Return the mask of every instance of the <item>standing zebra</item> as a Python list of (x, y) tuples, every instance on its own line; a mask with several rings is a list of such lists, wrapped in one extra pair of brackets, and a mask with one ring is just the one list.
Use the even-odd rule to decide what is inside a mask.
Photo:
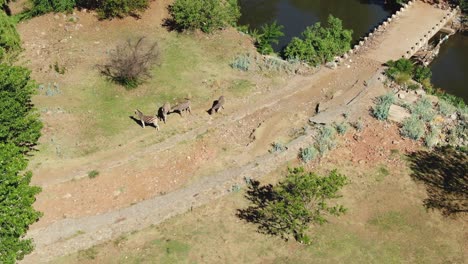
[(171, 113), (171, 108), (170, 103), (166, 102), (163, 106), (159, 108), (158, 113), (158, 117), (162, 120), (163, 120), (166, 125), (167, 118), (167, 114), (168, 115), (170, 111)]
[(224, 96), (220, 96), (219, 99), (214, 101), (211, 109), (208, 110), (208, 112), (210, 115), (214, 113), (217, 113), (221, 108), (224, 109), (225, 99), (225, 97)]
[(141, 111), (137, 109), (136, 111), (135, 109), (135, 113), (140, 121), (143, 127), (144, 128), (145, 128), (145, 124), (153, 124), (158, 131), (159, 131), (158, 118), (155, 116), (150, 116), (144, 115)]
[(177, 112), (178, 113), (182, 116), (182, 112), (185, 111), (191, 113), (191, 103), (190, 99), (187, 99), (186, 97), (186, 101), (180, 104), (179, 104), (173, 108), (172, 109), (171, 113)]

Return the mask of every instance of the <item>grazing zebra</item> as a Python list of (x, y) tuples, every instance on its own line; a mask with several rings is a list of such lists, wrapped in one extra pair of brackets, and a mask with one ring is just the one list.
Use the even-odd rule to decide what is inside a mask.
[(214, 112), (216, 112), (217, 113), (221, 108), (224, 109), (225, 98), (224, 96), (220, 96), (219, 99), (214, 101), (212, 107), (208, 112), (210, 115)]
[(158, 121), (156, 116), (150, 116), (144, 115), (141, 111), (137, 109), (136, 111), (135, 109), (135, 113), (140, 121), (143, 127), (144, 128), (145, 128), (145, 124), (153, 124), (158, 131), (159, 131), (159, 126), (157, 121)]
[(182, 116), (182, 112), (185, 111), (189, 111), (187, 112), (191, 113), (191, 103), (190, 99), (187, 99), (186, 97), (186, 101), (178, 105), (173, 108), (172, 109), (171, 113), (177, 112), (178, 113)]
[(166, 123), (167, 119), (167, 115), (171, 112), (171, 107), (169, 103), (167, 101), (163, 106), (159, 108), (158, 113), (158, 117)]

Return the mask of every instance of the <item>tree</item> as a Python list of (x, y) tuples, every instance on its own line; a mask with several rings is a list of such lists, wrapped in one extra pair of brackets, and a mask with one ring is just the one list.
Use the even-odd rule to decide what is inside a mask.
[(141, 37), (135, 42), (128, 40), (125, 44), (117, 46), (116, 50), (111, 53), (110, 57), (110, 61), (106, 64), (99, 66), (102, 74), (108, 77), (113, 81), (124, 86), (128, 89), (132, 89), (135, 88), (147, 78), (151, 77), (151, 69), (155, 62), (156, 63), (159, 58), (159, 50), (156, 42), (149, 44), (146, 43), (145, 38)]
[(28, 172), (23, 172), (27, 166), (25, 155), (29, 153), (37, 142), (42, 125), (31, 103), (31, 97), (34, 92), (35, 84), (30, 78), (30, 72), (25, 68), (0, 64), (0, 263), (14, 263), (32, 251), (33, 247), (31, 240), (24, 239), (28, 226), (38, 220), (41, 214), (31, 207), (35, 200), (35, 195), (40, 192), (40, 188), (29, 186), (32, 174)]
[(324, 27), (319, 23), (309, 27), (301, 34), (301, 38), (295, 37), (287, 46), (284, 51), (285, 56), (290, 59), (299, 59), (315, 66), (319, 65), (332, 60), (334, 56), (341, 54), (350, 49), (350, 44), (352, 40), (352, 30), (343, 29), (342, 22), (341, 20), (330, 15), (327, 21), (327, 25)]
[(15, 263), (33, 250), (33, 245), (31, 239), (23, 239), (30, 225), (38, 220), (42, 213), (35, 210), (32, 206), (35, 200), (35, 195), (40, 192), (40, 188), (29, 186), (32, 175), (30, 172), (20, 173), (27, 167), (27, 162), (22, 153), (22, 149), (11, 143), (1, 143), (0, 144), (0, 245), (0, 263)]
[(35, 92), (35, 84), (30, 77), (30, 71), (24, 68), (15, 66), (9, 66), (5, 64), (0, 64), (0, 142), (9, 142), (14, 144), (18, 147), (25, 153), (31, 150), (35, 145), (40, 136), (40, 132), (42, 125), (38, 118), (38, 114), (33, 107), (30, 99)]
[(30, 0), (32, 3), (32, 7), (27, 16), (36, 16), (51, 12), (70, 12), (75, 7), (91, 9), (96, 9), (100, 18), (112, 18), (117, 17), (121, 18), (128, 15), (135, 16), (139, 16), (139, 13), (147, 8), (149, 4), (149, 0)]
[(414, 71), (414, 78), (417, 82), (421, 83), (425, 80), (430, 79), (432, 76), (432, 72), (430, 68), (423, 66), (417, 66)]
[(10, 57), (14, 57), (21, 49), (20, 44), (20, 38), (18, 33), (17, 33), (15, 25), (9, 16), (7, 16), (4, 12), (0, 10), (0, 63), (3, 61), (9, 61)]
[(192, 30), (199, 29), (207, 33), (235, 24), (240, 16), (240, 9), (237, 0), (176, 0), (169, 9), (172, 17), (170, 24), (174, 24), (178, 30)]
[(280, 25), (279, 26), (275, 20), (274, 22), (270, 24), (266, 24), (261, 27), (260, 32), (256, 33), (256, 31), (255, 30), (253, 35), (256, 40), (256, 46), (258, 51), (262, 54), (270, 54), (274, 52), (272, 45), (273, 44), (278, 44), (278, 38), (284, 36), (283, 30), (284, 26)]
[(328, 176), (322, 177), (314, 173), (304, 171), (302, 168), (289, 169), (285, 180), (279, 183), (275, 186), (270, 185), (260, 186), (258, 182), (252, 182), (246, 196), (253, 204), (253, 205), (243, 210), (239, 210), (238, 217), (257, 224), (260, 232), (279, 236), (287, 240), (292, 235), (298, 242), (308, 243), (310, 241), (306, 233), (310, 223), (322, 224), (327, 223), (326, 214), (338, 216), (345, 213), (346, 209), (340, 205), (329, 206), (329, 200), (340, 197), (338, 193), (347, 183), (347, 178), (339, 173), (335, 170), (330, 172)]

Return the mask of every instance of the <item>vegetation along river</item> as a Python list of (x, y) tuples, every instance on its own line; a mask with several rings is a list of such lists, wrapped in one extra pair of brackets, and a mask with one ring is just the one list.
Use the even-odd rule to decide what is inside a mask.
[[(240, 0), (242, 15), (239, 24), (248, 25), (252, 28), (260, 28), (263, 24), (275, 21), (284, 26), (285, 37), (280, 38), (279, 44), (274, 47), (276, 51), (280, 51), (295, 36), (299, 36), (306, 27), (318, 22), (325, 22), (329, 14), (339, 17), (343, 22), (344, 27), (352, 29), (354, 42), (358, 40), (392, 13), (394, 8), (384, 4), (384, 0)], [(432, 80), (436, 86), (444, 89), (450, 93), (462, 97), (468, 103), (468, 34), (457, 34), (442, 46), (439, 57), (430, 65), (433, 72)]]

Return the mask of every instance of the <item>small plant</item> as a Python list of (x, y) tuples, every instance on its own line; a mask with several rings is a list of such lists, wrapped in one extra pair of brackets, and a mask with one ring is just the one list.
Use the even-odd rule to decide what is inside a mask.
[(440, 98), (438, 105), (438, 109), (440, 114), (444, 116), (448, 116), (456, 112), (457, 108), (450, 103), (445, 100), (441, 99)]
[(95, 170), (90, 171), (88, 173), (88, 177), (91, 179), (95, 178), (100, 174), (99, 171)]
[(418, 118), (414, 116), (410, 116), (412, 117), (406, 118), (403, 122), (401, 132), (401, 134), (405, 137), (407, 137), (414, 140), (418, 140), (424, 135), (425, 131), (425, 125), (423, 121)]
[(53, 67), (55, 71), (56, 72), (63, 75), (64, 73), (65, 75), (66, 70), (65, 66), (60, 67), (57, 61), (56, 61)]
[(324, 156), (325, 154), (336, 146), (335, 140), (336, 132), (335, 128), (331, 126), (327, 125), (320, 128), (317, 135), (316, 140), (315, 147), (318, 151), (321, 156)]
[(378, 168), (376, 177), (376, 181), (379, 182), (383, 181), (385, 178), (386, 177), (390, 174), (390, 172), (387, 167), (383, 165)]
[(159, 58), (159, 50), (156, 42), (149, 44), (147, 44), (144, 37), (141, 37), (135, 42), (128, 40), (125, 44), (117, 46), (115, 50), (111, 52), (109, 63), (99, 66), (102, 74), (108, 77), (113, 81), (124, 86), (128, 89), (132, 89), (135, 88), (144, 81), (144, 79), (151, 77), (151, 69)]
[(376, 105), (373, 110), (373, 115), (379, 120), (387, 120), (389, 112), (390, 107), (395, 101), (395, 97), (393, 93), (389, 93), (387, 94), (379, 97), (378, 96)]
[(409, 84), (408, 87), (409, 90), (414, 90), (412, 91), (419, 89), (419, 85), (412, 83), (413, 84)]
[(358, 119), (358, 120), (353, 123), (352, 124), (353, 127), (356, 131), (361, 132), (363, 130), (364, 126), (364, 124), (361, 118)]
[(283, 144), (278, 142), (275, 142), (271, 144), (272, 147), (269, 152), (272, 153), (282, 152), (286, 150), (287, 149)]
[(418, 101), (411, 109), (412, 114), (417, 117), (422, 119), (423, 121), (428, 122), (432, 121), (436, 114), (434, 110), (433, 109), (432, 103), (428, 98), (424, 97)]
[(307, 148), (302, 148), (300, 149), (299, 158), (305, 163), (307, 163), (313, 160), (318, 156), (318, 152), (316, 148), (314, 147), (309, 147)]
[(78, 252), (78, 258), (88, 260), (93, 260), (97, 258), (98, 252), (96, 248), (94, 247), (92, 247), (85, 250), (82, 250)]
[(243, 71), (249, 71), (252, 61), (252, 60), (249, 54), (244, 54), (236, 57), (232, 63), (229, 65), (234, 69), (235, 69)]
[(424, 139), (425, 144), (428, 148), (432, 148), (436, 146), (438, 144), (439, 140), (440, 129), (437, 127), (433, 125), (430, 128), (430, 130), (426, 135)]
[(346, 133), (349, 127), (347, 123), (345, 122), (343, 122), (336, 125), (336, 131), (341, 135), (342, 135)]

